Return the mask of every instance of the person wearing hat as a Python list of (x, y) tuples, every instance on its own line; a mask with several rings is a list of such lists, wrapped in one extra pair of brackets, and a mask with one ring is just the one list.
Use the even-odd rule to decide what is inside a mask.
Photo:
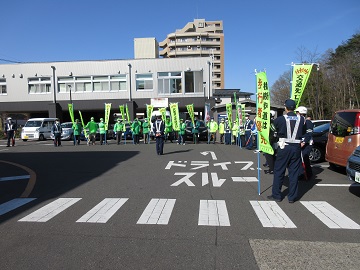
[(230, 123), (228, 119), (225, 119), (225, 145), (230, 145), (231, 143), (231, 121)]
[(212, 137), (212, 139), (213, 144), (215, 144), (216, 138), (216, 133), (218, 129), (218, 124), (214, 121), (214, 117), (211, 117), (211, 118), (210, 122), (207, 123), (210, 135), (208, 138), (208, 144), (210, 144), (210, 141)]
[(117, 145), (120, 145), (121, 143), (122, 134), (124, 129), (124, 126), (120, 119), (121, 118), (118, 118), (116, 123), (115, 123), (113, 131), (116, 137), (117, 143)]
[(307, 118), (307, 108), (303, 106), (299, 106), (295, 111), (296, 113), (305, 119), (306, 132), (302, 140), (304, 143), (304, 145), (301, 150), (302, 150), (302, 160), (303, 164), (300, 168), (299, 180), (303, 180), (305, 177), (305, 180), (309, 180), (312, 176), (313, 175), (310, 161), (310, 153), (313, 147), (312, 145), (313, 143), (312, 136), (314, 125), (311, 120)]
[(61, 141), (62, 127), (61, 127), (59, 119), (56, 119), (54, 125), (52, 127), (52, 132), (54, 136), (54, 145), (55, 147), (60, 146), (61, 146)]
[(87, 144), (90, 145), (90, 142), (93, 145), (95, 145), (96, 133), (99, 127), (97, 123), (94, 121), (94, 117), (91, 117), (91, 119), (86, 125), (84, 128), (87, 129), (88, 127), (89, 131), (89, 135)]
[(218, 128), (220, 136), (220, 143), (222, 144), (224, 139), (225, 127), (225, 122), (223, 117), (220, 121)]
[(139, 144), (139, 139), (141, 126), (141, 122), (137, 120), (139, 119), (137, 118), (135, 118), (134, 121), (131, 126), (133, 134), (133, 143), (135, 144)]
[(106, 132), (104, 120), (103, 118), (100, 118), (100, 121), (98, 125), (99, 128), (100, 142), (101, 145), (106, 144), (106, 140), (105, 136)]
[(5, 125), (4, 132), (6, 137), (7, 135), (7, 147), (10, 147), (10, 140), (11, 142), (11, 146), (15, 146), (15, 131), (17, 130), (17, 126), (15, 122), (13, 122), (11, 117), (8, 117), (6, 123), (5, 121)]
[(157, 155), (163, 155), (164, 142), (164, 138), (165, 134), (164, 135), (165, 128), (165, 124), (162, 120), (161, 115), (157, 115), (156, 118), (157, 118), (152, 127), (153, 133), (155, 134), (156, 144), (156, 149)]
[(166, 117), (165, 124), (165, 142), (166, 142), (168, 138), (172, 144), (173, 141), (173, 131), (172, 122), (170, 118), (171, 117)]
[(294, 203), (298, 195), (298, 181), (299, 171), (301, 164), (301, 148), (303, 144), (302, 139), (305, 133), (305, 119), (295, 114), (294, 112), (296, 104), (294, 100), (289, 99), (285, 101), (285, 115), (276, 118), (273, 123), (279, 139), (278, 144), (277, 154), (274, 167), (274, 175), (271, 195), (266, 197), (270, 200), (280, 202), (283, 198), (281, 191), (285, 176), (286, 168), (288, 171), (289, 184), (288, 191), (288, 199), (289, 203)]
[(142, 130), (144, 138), (144, 144), (149, 143), (150, 143), (150, 126), (148, 118), (145, 118), (143, 123), (142, 124)]
[(252, 150), (253, 146), (253, 140), (251, 130), (252, 132), (252, 128), (254, 124), (254, 123), (250, 118), (248, 112), (245, 116), (245, 122), (244, 126), (245, 132), (245, 145), (246, 149), (251, 150)]
[(239, 126), (237, 121), (235, 119), (233, 122), (232, 128), (232, 132), (233, 140), (231, 144), (238, 145), (239, 131)]
[(80, 137), (82, 130), (82, 126), (78, 118), (77, 120), (76, 118), (75, 122), (72, 127), (73, 131), (74, 139), (74, 146), (80, 144)]
[(180, 119), (180, 129), (178, 138), (178, 142), (177, 144), (181, 145), (185, 145), (185, 141), (186, 127), (186, 123), (184, 123), (183, 119)]
[(274, 172), (274, 165), (276, 153), (277, 145), (278, 138), (277, 140), (277, 134), (274, 126), (275, 112), (276, 111), (270, 110), (270, 116), (271, 114), (270, 120), (269, 139), (270, 145), (272, 146), (274, 153), (275, 154), (264, 153), (264, 156), (266, 160), (265, 164), (262, 164), (266, 167), (268, 167), (268, 170), (264, 170), (265, 174), (273, 174)]
[(199, 134), (200, 122), (199, 122), (197, 117), (195, 117), (194, 124), (191, 122), (190, 127), (192, 129), (193, 141), (194, 144), (198, 144), (199, 142)]

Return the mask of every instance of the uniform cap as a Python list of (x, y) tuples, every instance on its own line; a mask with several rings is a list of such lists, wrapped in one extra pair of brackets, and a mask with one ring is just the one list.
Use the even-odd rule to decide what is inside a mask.
[(91, 120), (94, 120), (94, 117), (91, 117)]
[(272, 117), (275, 117), (275, 111), (274, 110), (270, 110), (270, 113)]
[(291, 109), (289, 110), (294, 110), (296, 106), (296, 105), (295, 101), (291, 99), (287, 99), (285, 102), (285, 104), (284, 104), (286, 108)]
[(8, 117), (7, 120), (12, 120), (12, 118), (10, 117)]
[(224, 119), (222, 117), (221, 122), (224, 122)]
[(299, 106), (296, 110), (295, 108), (295, 111), (300, 113), (301, 114), (307, 114), (307, 108), (303, 106)]
[(104, 121), (104, 119), (102, 118), (100, 118), (100, 121)]

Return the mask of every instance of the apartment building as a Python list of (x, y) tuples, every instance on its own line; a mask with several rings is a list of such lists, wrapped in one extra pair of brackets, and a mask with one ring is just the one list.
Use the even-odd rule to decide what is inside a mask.
[(167, 58), (194, 57), (210, 57), (212, 84), (212, 92), (216, 89), (225, 89), (224, 76), (224, 44), (223, 21), (205, 21), (205, 19), (196, 19), (192, 22), (187, 23), (185, 27), (172, 33), (168, 34), (165, 40), (159, 43), (160, 49), (161, 47), (160, 56)]

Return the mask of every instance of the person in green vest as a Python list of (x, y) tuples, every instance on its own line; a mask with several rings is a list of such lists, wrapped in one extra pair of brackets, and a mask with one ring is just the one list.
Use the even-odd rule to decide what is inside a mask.
[(200, 143), (199, 142), (198, 136), (199, 134), (200, 123), (197, 118), (198, 117), (195, 117), (194, 124), (194, 125), (191, 123), (192, 132), (193, 136), (193, 140), (194, 144)]
[(173, 130), (172, 123), (170, 119), (170, 117), (166, 117), (165, 126), (165, 142), (166, 142), (168, 138), (172, 144), (173, 140), (172, 142), (173, 139)]
[(231, 143), (231, 144), (238, 145), (239, 130), (239, 126), (236, 120), (234, 120), (232, 127), (232, 131), (233, 139)]
[(89, 128), (89, 136), (87, 144), (90, 145), (90, 142), (93, 145), (95, 145), (95, 141), (97, 129), (99, 128), (98, 124), (94, 121), (94, 117), (91, 117), (90, 123), (89, 121), (84, 128), (85, 129)]
[(117, 121), (114, 126), (114, 131), (113, 129), (115, 136), (116, 134), (117, 145), (120, 145), (121, 144), (121, 140), (124, 127), (124, 125), (121, 121), (119, 117), (117, 120)]
[(139, 144), (139, 138), (141, 126), (141, 122), (136, 118), (135, 117), (134, 121), (131, 126), (133, 134), (133, 143), (135, 144)]
[(219, 124), (219, 129), (220, 139), (220, 143), (222, 144), (224, 139), (225, 127), (225, 123), (223, 118), (222, 118)]
[(184, 123), (183, 119), (180, 119), (180, 129), (178, 139), (178, 143), (176, 144), (185, 145), (185, 141), (186, 127), (186, 123)]
[(74, 146), (80, 144), (80, 137), (82, 130), (82, 125), (79, 120), (80, 119), (76, 119), (75, 122), (72, 127), (73, 131), (74, 140), (73, 142)]
[(207, 124), (207, 125), (209, 132), (208, 141), (208, 143), (209, 145), (212, 137), (212, 143), (215, 144), (216, 138), (216, 133), (218, 130), (218, 126), (217, 122), (215, 122), (213, 117), (211, 117), (211, 119)]
[(100, 123), (98, 124), (99, 128), (100, 138), (100, 143), (101, 145), (106, 144), (105, 137), (106, 132), (104, 120), (103, 118), (100, 118)]
[(148, 119), (149, 118), (145, 118), (143, 123), (142, 124), (142, 130), (144, 138), (144, 144), (149, 143), (150, 143), (150, 125)]

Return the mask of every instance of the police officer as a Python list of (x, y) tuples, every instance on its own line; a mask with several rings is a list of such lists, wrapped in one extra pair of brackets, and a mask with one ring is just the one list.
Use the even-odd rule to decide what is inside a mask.
[(272, 194), (266, 198), (280, 202), (282, 198), (281, 190), (285, 176), (286, 169), (288, 169), (289, 186), (288, 189), (288, 199), (289, 203), (293, 203), (297, 199), (298, 193), (298, 181), (299, 171), (301, 164), (301, 148), (304, 144), (301, 140), (305, 133), (305, 119), (296, 115), (294, 112), (296, 105), (294, 100), (289, 99), (285, 101), (285, 115), (279, 117), (274, 120), (274, 125), (279, 139), (278, 144), (277, 156), (275, 161)]
[(230, 145), (231, 143), (231, 127), (228, 119), (226, 119), (225, 122), (225, 145)]
[(61, 146), (61, 140), (62, 128), (60, 124), (59, 119), (56, 119), (54, 125), (52, 127), (52, 132), (54, 135), (54, 145), (55, 147), (60, 146)]
[(313, 141), (312, 138), (313, 128), (314, 126), (311, 120), (307, 119), (306, 114), (307, 116), (307, 108), (303, 106), (299, 106), (295, 111), (296, 112), (302, 117), (305, 119), (305, 126), (306, 132), (302, 140), (305, 144), (302, 148), (302, 159), (303, 165), (300, 169), (299, 179), (301, 180), (305, 177), (306, 181), (312, 177), (312, 170), (309, 156), (313, 146), (312, 145)]
[(156, 144), (156, 151), (158, 155), (163, 155), (164, 140), (165, 134), (165, 123), (162, 121), (161, 116), (161, 115), (157, 115), (157, 119), (153, 124), (152, 130), (153, 128), (153, 133), (155, 134)]
[(13, 122), (11, 117), (8, 117), (6, 123), (5, 122), (5, 127), (4, 132), (5, 130), (5, 134), (7, 137), (7, 147), (10, 147), (10, 139), (11, 141), (11, 145), (14, 146), (15, 146), (15, 132), (17, 128), (17, 127), (16, 123)]

